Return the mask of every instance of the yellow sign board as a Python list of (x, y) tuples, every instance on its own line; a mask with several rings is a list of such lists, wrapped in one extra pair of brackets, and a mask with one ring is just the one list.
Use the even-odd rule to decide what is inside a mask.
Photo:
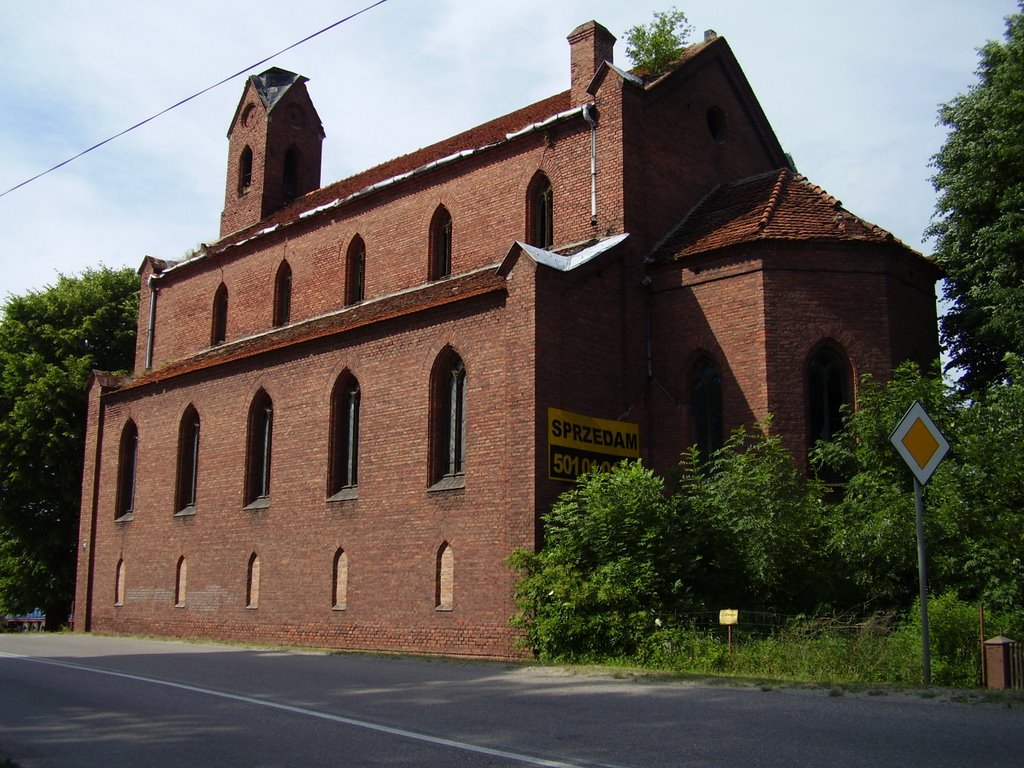
[(889, 440), (922, 485), (926, 484), (949, 449), (949, 444), (930, 418), (920, 402), (915, 401), (891, 435)]
[(548, 415), (549, 479), (575, 481), (580, 474), (597, 469), (608, 471), (621, 460), (639, 458), (639, 426), (632, 423), (591, 417), (559, 409), (549, 408)]
[(913, 421), (902, 442), (918, 467), (922, 468), (926, 466), (939, 447), (939, 444), (922, 420), (918, 419)]
[(719, 621), (720, 625), (734, 625), (738, 624), (739, 614), (739, 609), (722, 609), (720, 613)]

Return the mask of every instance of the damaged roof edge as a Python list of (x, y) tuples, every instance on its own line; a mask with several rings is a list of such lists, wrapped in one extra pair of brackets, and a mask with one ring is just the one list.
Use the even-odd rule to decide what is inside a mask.
[(629, 237), (629, 232), (600, 240), (594, 244), (578, 252), (568, 256), (527, 244), (517, 240), (512, 246), (498, 269), (498, 274), (507, 275), (511, 268), (513, 259), (516, 252), (521, 250), (537, 263), (562, 272), (572, 271), (586, 264), (615, 247)]
[[(216, 254), (238, 247), (283, 228), (290, 226), (327, 211), (339, 208), (373, 193), (439, 168), (541, 130), (578, 115), (582, 116), (587, 105), (560, 112), (516, 131), (507, 133), (504, 140), (454, 153), (430, 162), (411, 170), (377, 182), (349, 195), (299, 213), (289, 222), (270, 226), (237, 241), (220, 246), (212, 246)], [(176, 263), (153, 277), (158, 278), (206, 258), (209, 254), (209, 249), (203, 249), (196, 256)]]

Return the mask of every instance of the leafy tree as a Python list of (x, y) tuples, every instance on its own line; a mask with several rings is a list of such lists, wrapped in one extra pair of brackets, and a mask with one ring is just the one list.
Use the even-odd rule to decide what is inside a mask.
[(1012, 383), (991, 385), (980, 397), (961, 404), (951, 438), (952, 452), (928, 486), (934, 510), (931, 514), (941, 534), (930, 563), (934, 590), (953, 590), (961, 599), (984, 602), (1002, 610), (1024, 609), (1024, 481), (1024, 363), (1019, 357), (1007, 355), (1004, 364)]
[(723, 447), (712, 454), (709, 462), (702, 463), (695, 448), (683, 457), (675, 501), (688, 536), (693, 540), (701, 559), (691, 578), (692, 590), (706, 605), (713, 608), (735, 607), (783, 611), (811, 611), (824, 597), (826, 568), (822, 566), (820, 555), (824, 539), (822, 490), (817, 482), (804, 478), (778, 436), (770, 433), (770, 422), (751, 429), (739, 428), (732, 433)]
[(847, 416), (843, 431), (830, 443), (820, 443), (812, 456), (813, 463), (841, 467), (850, 478), (841, 501), (828, 508), (829, 549), (843, 578), (836, 586), (837, 600), (846, 605), (868, 602), (887, 607), (906, 608), (918, 592), (915, 517), (912, 476), (887, 439), (913, 401), (920, 400), (952, 448), (924, 490), (929, 589), (932, 593), (952, 593), (962, 600), (983, 601), (1004, 611), (1024, 608), (1024, 487), (1020, 480), (1024, 472), (1024, 362), (1010, 355), (1004, 363), (1013, 383), (992, 385), (973, 399), (964, 399), (937, 375), (923, 376), (912, 363), (899, 367), (887, 384), (866, 377), (861, 384), (857, 410)]
[(77, 277), (60, 276), (55, 286), (6, 300), (0, 320), (0, 613), (45, 608), (49, 625), (59, 625), (68, 614), (73, 593), (77, 530), (84, 449), (85, 385), (92, 369), (117, 370), (132, 366), (138, 295), (137, 275), (130, 269), (112, 270), (103, 268), (87, 271)]
[(681, 48), (685, 45), (693, 29), (684, 13), (672, 7), (670, 11), (654, 12), (654, 20), (647, 26), (636, 25), (627, 30), (626, 35), (627, 46), (626, 53), (635, 66), (650, 76), (655, 76), (669, 69), (679, 57)]
[(1024, 239), (1024, 15), (1018, 13), (1007, 18), (1005, 42), (990, 41), (979, 50), (978, 83), (939, 109), (939, 122), (950, 130), (945, 144), (932, 160), (936, 172), (931, 180), (938, 194), (936, 217), (925, 234), (936, 239), (935, 258), (946, 272), (945, 295), (952, 305), (942, 321), (942, 337), (951, 354), (951, 364), (964, 370), (963, 386), (976, 391), (1008, 375), (1003, 363), (1004, 353), (1024, 354)]
[(541, 552), (516, 551), (509, 561), (522, 574), (516, 593), (518, 608), (512, 624), (525, 630), (525, 643), (546, 659), (582, 660), (635, 656), (674, 614), (710, 607), (771, 608), (781, 610), (813, 609), (819, 597), (820, 571), (816, 564), (822, 538), (820, 493), (816, 483), (805, 481), (779, 439), (758, 429), (739, 430), (704, 464), (696, 449), (684, 456), (674, 494), (666, 497), (664, 481), (638, 463), (622, 463), (608, 473), (595, 472), (580, 477), (578, 487), (563, 494), (545, 518), (545, 543)]
[(668, 612), (678, 607), (686, 596), (684, 581), (694, 562), (694, 554), (686, 548), (678, 518), (664, 493), (663, 481), (638, 463), (623, 462), (607, 473), (594, 472), (581, 476), (577, 487), (562, 494), (545, 518), (545, 543), (541, 552), (515, 551), (509, 563), (523, 574), (516, 591), (518, 610), (512, 624), (526, 630), (526, 644), (544, 658), (580, 661), (632, 655), (641, 641)]
[[(906, 608), (918, 592), (915, 516), (912, 475), (889, 441), (890, 434), (916, 399), (920, 401), (948, 440), (952, 440), (956, 413), (955, 403), (940, 376), (922, 376), (914, 364), (906, 364), (897, 369), (889, 382), (880, 382), (867, 375), (861, 379), (856, 410), (847, 413), (842, 431), (829, 443), (819, 442), (812, 453), (812, 464), (849, 478), (839, 501), (828, 508), (829, 551), (837, 563), (837, 582), (833, 585), (836, 602), (844, 606), (870, 604), (880, 608)], [(926, 488), (930, 505), (935, 485), (931, 482)], [(934, 545), (934, 529), (927, 538)]]

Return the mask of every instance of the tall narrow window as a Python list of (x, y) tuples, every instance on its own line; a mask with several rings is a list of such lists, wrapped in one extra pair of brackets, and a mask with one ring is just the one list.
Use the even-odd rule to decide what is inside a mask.
[(245, 488), (245, 504), (251, 506), (267, 506), (269, 502), (271, 473), (273, 427), (273, 404), (266, 392), (261, 390), (254, 399), (249, 411)]
[(299, 194), (299, 188), (301, 157), (298, 149), (294, 145), (285, 152), (282, 180), (282, 191), (285, 202), (290, 202), (296, 198)]
[(179, 425), (175, 509), (179, 513), (187, 513), (194, 512), (196, 507), (200, 429), (200, 418), (194, 407), (190, 405), (186, 410)]
[(809, 446), (820, 440), (829, 440), (841, 429), (843, 407), (850, 403), (850, 380), (849, 367), (842, 355), (829, 345), (821, 347), (811, 358), (808, 369), (809, 435)]
[(248, 146), (245, 146), (241, 153), (239, 160), (238, 177), (238, 189), (239, 195), (243, 194), (248, 191), (252, 183), (253, 155), (252, 149)]
[(440, 546), (437, 554), (435, 592), (435, 605), (437, 610), (452, 610), (454, 603), (454, 554), (451, 546), (446, 542)]
[(227, 318), (228, 304), (228, 292), (225, 284), (222, 282), (215, 293), (212, 311), (211, 338), (211, 345), (215, 345), (223, 343), (226, 339)]
[(248, 563), (246, 589), (246, 608), (257, 608), (259, 604), (261, 570), (260, 561), (258, 556), (255, 552), (251, 554)]
[(366, 254), (364, 241), (357, 235), (350, 244), (346, 259), (346, 289), (345, 304), (350, 305), (362, 301), (365, 297), (365, 262)]
[(702, 460), (707, 461), (714, 452), (723, 446), (723, 429), (721, 379), (711, 359), (703, 356), (695, 364), (691, 379), (690, 399), (693, 443), (698, 449)]
[(527, 239), (530, 244), (543, 248), (549, 248), (554, 244), (553, 227), (553, 204), (552, 189), (549, 179), (541, 172), (537, 172), (528, 189), (527, 222)]
[(287, 261), (282, 261), (275, 279), (273, 325), (280, 326), (287, 324), (290, 320), (292, 284), (292, 271)]
[(358, 381), (350, 375), (344, 374), (338, 380), (332, 393), (331, 410), (331, 431), (329, 497), (353, 493), (358, 483), (359, 422), (361, 396)]
[(452, 220), (450, 214), (444, 206), (439, 206), (433, 217), (430, 230), (430, 278), (435, 280), (450, 276), (452, 268)]
[(122, 430), (119, 448), (117, 491), (115, 505), (115, 519), (131, 519), (134, 512), (138, 461), (138, 431), (134, 421), (129, 419)]
[(187, 595), (187, 562), (184, 556), (179, 558), (176, 571), (175, 604), (176, 607), (184, 607)]
[(348, 576), (348, 555), (344, 550), (339, 548), (336, 553), (333, 562), (332, 593), (332, 606), (334, 610), (344, 610), (347, 606)]
[(433, 387), (435, 401), (432, 408), (433, 426), (434, 483), (461, 481), (465, 471), (466, 441), (466, 394), (467, 374), (462, 360), (453, 352), (449, 351), (435, 363)]
[(126, 566), (123, 559), (119, 559), (116, 569), (115, 576), (114, 594), (116, 607), (124, 604), (125, 600), (125, 592)]
[(447, 464), (446, 475), (463, 474), (465, 465), (465, 443), (466, 439), (465, 420), (465, 399), (466, 371), (460, 358), (454, 362), (448, 374), (447, 393), (447, 416), (446, 420), (447, 436)]

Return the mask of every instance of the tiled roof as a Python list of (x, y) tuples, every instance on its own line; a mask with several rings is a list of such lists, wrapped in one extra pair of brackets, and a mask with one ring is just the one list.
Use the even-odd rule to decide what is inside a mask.
[(411, 153), (396, 158), (347, 178), (308, 193), (253, 226), (231, 234), (209, 248), (211, 256), (233, 244), (274, 226), (290, 223), (298, 219), (302, 213), (339, 199), (345, 198), (370, 186), (415, 170), (431, 163), (467, 150), (476, 149), (505, 140), (507, 136), (571, 108), (570, 91), (565, 91), (558, 94)]
[(372, 300), (292, 325), (286, 326), (210, 348), (188, 358), (170, 363), (142, 375), (124, 386), (124, 390), (137, 388), (228, 363), (255, 357), (276, 350), (340, 334), (375, 323), (412, 314), (477, 296), (505, 290), (505, 280), (493, 266), (470, 273), (434, 282), (409, 290)]
[(781, 169), (716, 188), (701, 201), (658, 247), (652, 257), (653, 261), (670, 261), (729, 246), (767, 240), (830, 240), (892, 242), (911, 250), (887, 231), (850, 213), (838, 200), (802, 176), (787, 169)]

